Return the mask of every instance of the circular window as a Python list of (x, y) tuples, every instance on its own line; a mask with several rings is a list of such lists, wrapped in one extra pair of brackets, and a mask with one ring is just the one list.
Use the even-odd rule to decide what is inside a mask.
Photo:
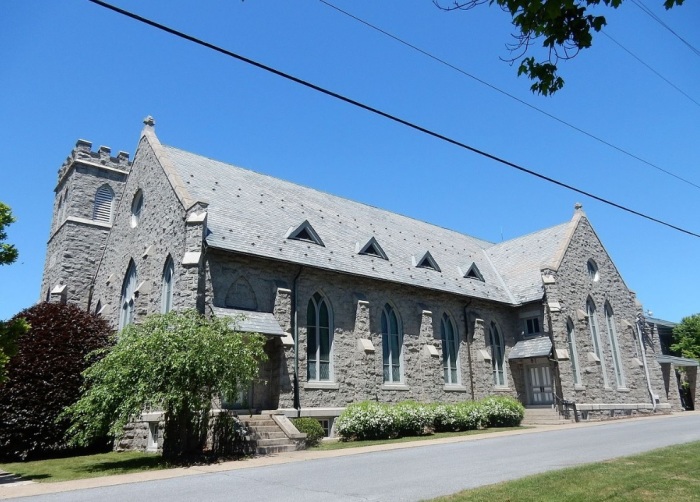
[(138, 225), (140, 218), (143, 205), (143, 192), (139, 189), (136, 193), (132, 202), (131, 209), (131, 226), (135, 227)]
[(589, 277), (592, 281), (597, 282), (599, 279), (599, 272), (598, 267), (594, 260), (590, 259), (589, 259), (587, 263), (587, 269)]

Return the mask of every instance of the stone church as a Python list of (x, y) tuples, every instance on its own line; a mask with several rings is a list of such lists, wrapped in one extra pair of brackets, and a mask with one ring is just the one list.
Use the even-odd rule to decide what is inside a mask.
[(192, 308), (211, 316), (230, 316), (240, 330), (265, 334), (268, 359), (252, 387), (229, 399), (228, 405), (294, 416), (315, 416), (331, 432), (333, 419), (350, 403), (364, 400), (446, 402), (478, 399), (490, 395), (512, 395), (528, 407), (546, 406), (585, 420), (681, 409), (673, 361), (659, 359), (658, 337), (645, 320), (641, 305), (623, 280), (579, 204), (569, 222), (497, 244), (161, 144), (148, 117), (132, 161), (124, 151), (114, 156), (106, 146), (92, 152), (91, 142), (80, 140), (60, 169), (41, 293), (46, 301), (71, 302), (107, 318), (117, 330), (150, 314)]

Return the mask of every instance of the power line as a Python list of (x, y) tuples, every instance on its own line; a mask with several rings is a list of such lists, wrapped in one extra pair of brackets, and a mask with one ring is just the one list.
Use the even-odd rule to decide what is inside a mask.
[(700, 103), (681, 89), (644, 61), (639, 57), (624, 46), (605, 31), (601, 30), (601, 33), (604, 35), (621, 48), (639, 62), (672, 87), (682, 94), (696, 105), (700, 107)]
[(314, 84), (238, 54), (138, 15), (107, 3), (101, 0), (87, 0), (90, 2), (183, 39), (194, 43), (251, 65), (296, 83), (370, 112), (461, 148), (472, 152), (535, 177), (629, 213), (694, 237), (700, 238), (700, 234), (688, 230), (645, 214), (542, 174), (456, 140), (383, 111)]
[(677, 38), (692, 51), (695, 55), (700, 56), (700, 51), (684, 38), (675, 31), (668, 25), (659, 17), (640, 0), (631, 0), (636, 5), (645, 13), (675, 36)]
[(700, 190), (700, 185), (676, 174), (607, 141), (564, 120), (525, 101), (507, 92), (484, 80), (449, 62), (436, 56), (417, 46), (408, 42), (389, 32), (354, 15), (332, 4), (325, 0), (318, 0), (323, 4), (379, 32), (443, 65), (448, 67), (522, 104), (562, 124), (628, 156), (676, 179), (694, 187)]

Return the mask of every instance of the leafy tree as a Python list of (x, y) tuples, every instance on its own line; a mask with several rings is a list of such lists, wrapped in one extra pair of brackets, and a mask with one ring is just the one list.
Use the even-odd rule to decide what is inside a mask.
[(78, 400), (82, 383), (81, 373), (92, 363), (85, 358), (90, 352), (109, 345), (111, 337), (111, 330), (107, 322), (72, 305), (41, 303), (21, 312), (5, 325), (11, 330), (26, 332), (16, 340), (15, 354), (6, 366), (8, 378), (4, 385), (0, 386), (0, 457), (8, 459), (24, 459), (56, 453), (69, 448), (64, 438), (69, 423), (65, 420), (55, 420), (65, 407)]
[(233, 330), (225, 319), (207, 318), (193, 310), (148, 316), (141, 324), (127, 326), (119, 335), (116, 345), (107, 351), (102, 359), (85, 371), (85, 391), (80, 400), (66, 410), (65, 415), (73, 421), (69, 431), (72, 443), (81, 445), (105, 433), (119, 437), (128, 423), (137, 419), (144, 410), (164, 410), (164, 433), (163, 456), (171, 461), (183, 460), (201, 453), (205, 445), (212, 401), (223, 395), (235, 395), (258, 375), (259, 363), (266, 358), (263, 348), (264, 342), (262, 335), (241, 333)]
[(29, 325), (24, 318), (19, 318), (8, 321), (0, 321), (0, 385), (3, 384), (7, 377), (6, 366), (12, 356), (16, 355), (18, 348), (18, 338), (29, 330)]
[(13, 263), (18, 258), (18, 252), (14, 245), (9, 244), (2, 242), (8, 237), (4, 228), (16, 221), (12, 215), (10, 207), (0, 201), (0, 265)]
[[(468, 10), (482, 4), (497, 5), (510, 14), (517, 33), (513, 35), (515, 42), (507, 45), (513, 55), (508, 61), (512, 64), (519, 60), (518, 75), (525, 75), (535, 82), (531, 86), (532, 91), (545, 96), (553, 94), (564, 86), (564, 80), (557, 74), (559, 61), (573, 58), (583, 49), (589, 48), (592, 44), (594, 32), (599, 32), (607, 23), (604, 16), (592, 14), (590, 10), (601, 4), (611, 8), (618, 8), (623, 0), (457, 0), (446, 2), (446, 0), (433, 0), (434, 4), (444, 10)], [(537, 40), (541, 40), (547, 56), (543, 61), (536, 61), (534, 57), (524, 55)], [(681, 5), (684, 0), (664, 0), (664, 6), (667, 10), (676, 5)]]
[(683, 318), (680, 323), (673, 328), (673, 343), (670, 348), (674, 351), (680, 353), (682, 357), (700, 359), (700, 314), (696, 314), (691, 316)]

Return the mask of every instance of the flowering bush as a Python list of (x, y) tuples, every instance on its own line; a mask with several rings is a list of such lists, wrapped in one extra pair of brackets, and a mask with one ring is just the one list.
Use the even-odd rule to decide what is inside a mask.
[(433, 406), (426, 404), (418, 403), (410, 401), (405, 401), (392, 406), (390, 409), (394, 422), (394, 430), (398, 436), (414, 436), (432, 432), (433, 428)]
[(502, 397), (491, 396), (480, 401), (480, 403), (485, 415), (485, 422), (483, 425), (487, 427), (510, 427), (519, 426), (524, 416), (524, 409), (523, 405), (512, 397), (500, 396)]
[(394, 424), (394, 417), (388, 405), (369, 401), (353, 404), (348, 406), (335, 422), (336, 431), (339, 436), (345, 439), (383, 439), (395, 436), (396, 432)]
[(342, 439), (383, 439), (404, 436), (414, 436), (433, 432), (444, 432), (473, 430), (483, 427), (502, 427), (519, 426), (524, 414), (524, 408), (518, 401), (510, 397), (489, 397), (479, 401), (465, 401), (453, 404), (440, 403), (426, 404), (407, 401), (392, 405), (368, 401), (348, 406), (336, 421), (336, 432)]

